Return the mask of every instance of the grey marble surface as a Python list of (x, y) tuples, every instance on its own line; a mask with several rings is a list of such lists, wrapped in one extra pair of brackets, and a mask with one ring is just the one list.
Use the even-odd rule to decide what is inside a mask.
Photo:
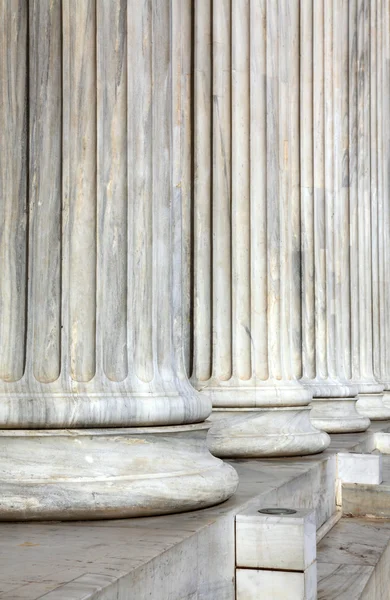
[(300, 325), (299, 212), (299, 2), (285, 3), (263, 1), (256, 3), (220, 0), (212, 7), (212, 45), (207, 47), (204, 42), (209, 34), (210, 3), (206, 2), (195, 9), (196, 30), (203, 33), (195, 37), (195, 96), (194, 109), (195, 139), (194, 143), (196, 178), (194, 201), (195, 252), (194, 257), (194, 358), (192, 380), (198, 389), (211, 397), (215, 407), (306, 405), (312, 396), (294, 380), (301, 374)]
[[(385, 312), (384, 273), (380, 268), (387, 256), (382, 240), (385, 217), (380, 174), (384, 164), (380, 153), (381, 128), (383, 57), (387, 53), (382, 32), (383, 22), (388, 10), (381, 11), (381, 3), (362, 0), (351, 4), (342, 1), (334, 3), (320, 2), (305, 8), (301, 28), (307, 41), (302, 46), (301, 96), (305, 98), (304, 108), (305, 116), (301, 126), (301, 153), (302, 203), (302, 269), (304, 285), (302, 297), (303, 317), (303, 381), (313, 392), (314, 397), (334, 399), (362, 394), (357, 403), (357, 409), (362, 415), (374, 419), (389, 419), (388, 409), (379, 395), (374, 398), (369, 393), (379, 394), (383, 389), (378, 372), (374, 373), (374, 365), (379, 359), (380, 336), (385, 336), (387, 318)], [(336, 432), (328, 411), (320, 412), (324, 405), (318, 405), (314, 425)], [(348, 410), (338, 426), (353, 429), (357, 415)], [(311, 34), (314, 40), (314, 70), (311, 78)]]
[(357, 519), (347, 519), (343, 518), (339, 522), (318, 545), (317, 550), (318, 584), (318, 600), (344, 600), (364, 598), (368, 600), (381, 600), (389, 597), (389, 587), (388, 558), (390, 546), (390, 522), (381, 520)]
[(206, 438), (210, 423), (192, 425), (146, 428), (126, 428), (66, 430), (0, 430), (0, 471), (1, 475), (0, 520), (4, 521), (105, 519), (144, 516), (173, 513), (205, 507), (224, 501), (235, 492), (239, 478), (232, 467), (211, 455), (207, 447)]
[(27, 191), (27, 166), (28, 160), (27, 143), (27, 103), (28, 85), (27, 62), (27, 39), (28, 5), (24, 0), (17, 2), (9, 2), (2, 0), (0, 7), (0, 37), (5, 51), (0, 62), (0, 104), (2, 108), (0, 112), (1, 145), (0, 160), (0, 195), (2, 208), (0, 222), (0, 289), (8, 291), (0, 294), (0, 326), (1, 338), (10, 340), (10, 344), (0, 343), (0, 379), (10, 382), (20, 379), (24, 370), (26, 322), (25, 306), (26, 298), (26, 256), (27, 248), (26, 231), (28, 220), (26, 197)]
[[(387, 287), (389, 206), (385, 200), (389, 182), (389, 5), (383, 1), (229, 0), (204, 0), (192, 8), (189, 0), (114, 1), (0, 0), (1, 77), (0, 228), (0, 426), (8, 428), (163, 426), (201, 422), (211, 411), (211, 401), (218, 407), (272, 408), (258, 428), (240, 415), (238, 422), (248, 422), (247, 437), (258, 438), (263, 455), (290, 452), (304, 454), (323, 449), (329, 439), (309, 425), (306, 408), (312, 395), (341, 398), (361, 392), (360, 408), (373, 419), (387, 416), (380, 390), (389, 386), (390, 296)], [(334, 510), (334, 446), (321, 457), (293, 462), (241, 463), (242, 482), (236, 498), (198, 522), (192, 548), (179, 565), (198, 561), (188, 596), (195, 597), (197, 583), (207, 571), (205, 597), (214, 589), (232, 593), (231, 573), (206, 563), (208, 536), (199, 542), (205, 526), (211, 526), (218, 553), (240, 501), (296, 502), (316, 505), (318, 525)], [(47, 575), (38, 576), (36, 598), (49, 588), (92, 573), (83, 555), (90, 542), (86, 539), (69, 555), (61, 554)], [(90, 544), (109, 547), (114, 570), (127, 576), (137, 566), (126, 562), (127, 544), (120, 550), (104, 539)], [(141, 567), (151, 590), (154, 566), (165, 582), (164, 566), (149, 547)], [(9, 460), (3, 434), (3, 456), (9, 481), (25, 459), (26, 450), (15, 450)], [(18, 570), (4, 585), (7, 595), (30, 593), (20, 575), (22, 561), (17, 560)], [(31, 465), (46, 473), (44, 457), (31, 449)], [(16, 549), (34, 548), (34, 560), (40, 560), (34, 541), (21, 540)], [(194, 368), (191, 374), (191, 318), (194, 322)], [(178, 549), (174, 543), (168, 561), (170, 573)], [(185, 521), (165, 520), (166, 531)], [(108, 531), (104, 525), (89, 525), (87, 531)], [(191, 121), (194, 125), (194, 160), (191, 156)], [(60, 465), (71, 468), (77, 451)], [(185, 365), (199, 391), (195, 392), (187, 379)], [(352, 442), (339, 437), (339, 446), (347, 449)], [(74, 463), (73, 477), (87, 465)], [(352, 413), (345, 412), (346, 428), (350, 430)], [(197, 241), (191, 249), (191, 226)], [(192, 305), (190, 278), (195, 277)], [(247, 449), (243, 432), (240, 451)], [(183, 567), (183, 589), (188, 581)], [(329, 401), (328, 415), (336, 412)]]
[[(262, 0), (258, 2), (220, 0), (197, 3), (195, 8), (194, 87), (194, 268), (193, 314), (194, 318), (192, 384), (219, 409), (297, 407), (308, 406), (312, 392), (297, 381), (302, 373), (301, 338), (301, 249), (300, 112), (302, 105), (300, 99), (300, 42), (304, 20), (300, 16), (301, 4), (299, 0), (291, 2)], [(301, 436), (302, 413), (298, 411), (289, 418), (275, 418), (272, 434), (268, 436), (266, 427), (258, 427), (259, 446), (256, 455), (248, 427), (248, 445), (243, 432), (230, 447), (226, 444), (224, 456), (242, 456), (251, 449), (252, 456), (282, 455), (282, 449), (289, 445), (291, 454), (308, 454), (326, 446), (326, 437), (307, 423)], [(302, 3), (302, 14), (308, 11), (309, 3)], [(274, 409), (269, 415), (269, 421), (276, 415)], [(226, 440), (232, 432), (226, 428)], [(218, 448), (213, 444), (212, 451), (218, 453)]]
[(5, 600), (34, 600), (64, 585), (65, 591), (81, 577), (82, 589), (91, 574), (97, 573), (101, 576), (113, 577), (119, 581), (105, 592), (108, 600), (126, 598), (133, 585), (141, 600), (159, 591), (161, 600), (184, 597), (174, 594), (187, 590), (205, 600), (234, 599), (232, 580), (234, 573), (234, 515), (246, 508), (285, 505), (316, 509), (317, 527), (321, 526), (335, 512), (335, 452), (352, 450), (384, 425), (377, 423), (369, 433), (333, 435), (330, 449), (320, 455), (295, 459), (239, 460), (230, 461), (240, 475), (240, 483), (236, 494), (224, 504), (204, 510), (169, 516), (123, 520), (68, 523), (53, 522), (30, 524), (0, 524), (0, 599)]
[[(373, 214), (373, 226), (377, 225), (376, 229), (377, 235), (374, 240), (373, 251), (377, 258), (377, 271), (374, 271), (373, 285), (374, 315), (373, 327), (374, 343), (374, 375), (385, 385), (385, 390), (389, 389), (390, 374), (389, 353), (390, 330), (389, 307), (390, 294), (386, 279), (386, 273), (389, 267), (390, 248), (388, 236), (389, 220), (389, 205), (387, 201), (385, 192), (389, 184), (389, 175), (388, 170), (389, 160), (388, 156), (389, 148), (388, 140), (389, 112), (387, 108), (390, 86), (390, 78), (388, 67), (390, 57), (389, 24), (390, 19), (388, 7), (385, 2), (379, 1), (376, 8), (376, 16), (374, 13), (373, 26), (377, 29), (376, 34), (372, 35), (372, 55), (376, 58), (377, 72), (377, 85), (374, 96), (372, 119), (376, 118), (377, 123), (376, 134), (372, 140), (372, 146), (377, 149), (378, 156), (386, 156), (384, 161), (378, 159), (377, 164), (376, 193)], [(384, 402), (389, 407), (388, 392), (385, 391)], [(381, 307), (385, 308), (383, 313)]]
[[(185, 369), (184, 349), (188, 341), (188, 326), (182, 327), (188, 301), (182, 276), (187, 266), (183, 242), (187, 242), (189, 181), (191, 177), (191, 144), (188, 134), (191, 51), (190, 2), (153, 0), (149, 2), (90, 0), (33, 0), (23, 3), (13, 0), (0, 3), (0, 38), (1, 86), (0, 122), (6, 132), (0, 141), (0, 259), (0, 456), (3, 470), (0, 517), (6, 519), (77, 518), (163, 514), (169, 505), (172, 511), (196, 509), (200, 487), (207, 498), (223, 501), (234, 492), (238, 480), (232, 468), (215, 459), (208, 451), (203, 423), (211, 411), (211, 400), (191, 387)], [(191, 441), (191, 431), (204, 430), (199, 452), (211, 463), (203, 469)], [(151, 427), (138, 438), (135, 431), (126, 432), (126, 427)], [(108, 428), (118, 428), (105, 441), (101, 434)], [(181, 425), (189, 426), (187, 439), (182, 438)], [(95, 470), (100, 456), (106, 471)], [(154, 467), (165, 460), (165, 467), (156, 474)]]
[(212, 424), (208, 437), (209, 450), (217, 456), (225, 458), (233, 457), (237, 458), (291, 456), (309, 455), (324, 451), (328, 447), (330, 440), (328, 434), (316, 428), (310, 419), (311, 409), (305, 406), (297, 407), (284, 407), (254, 408), (215, 408), (209, 418)]
[(355, 396), (357, 390), (350, 386), (351, 343), (349, 281), (348, 180), (348, 93), (348, 32), (354, 33), (351, 39), (355, 39), (355, 22), (349, 18), (347, 2), (330, 3), (323, 0), (315, 3), (305, 3), (301, 21), (302, 58), (301, 89), (302, 104), (301, 135), (302, 274), (303, 278), (302, 308), (303, 312), (303, 381), (312, 392), (314, 397), (331, 397), (338, 398)]
[(164, 425), (204, 421), (211, 409), (211, 400), (198, 394), (190, 385), (185, 374), (183, 351), (186, 338), (182, 325), (182, 267), (184, 250), (181, 242), (189, 237), (182, 225), (182, 203), (188, 200), (189, 141), (182, 131), (183, 119), (188, 118), (188, 84), (191, 39), (182, 30), (189, 22), (189, 3), (152, 1), (139, 6), (137, 2), (87, 0), (79, 5), (75, 0), (31, 0), (28, 4), (14, 0), (0, 3), (2, 61), (0, 117), (3, 131), (1, 159), (0, 250), (2, 265), (0, 280), (0, 426), (4, 428), (96, 427)]
[(371, 566), (354, 565), (335, 563), (328, 563), (318, 562), (317, 566), (318, 580), (318, 600), (348, 600), (360, 598), (375, 568)]
[[(382, 26), (381, 17), (376, 27), (379, 6), (378, 2), (370, 3), (363, 0), (359, 0), (354, 8), (357, 31), (356, 39), (352, 41), (354, 51), (351, 55), (350, 68), (351, 75), (350, 108), (352, 118), (350, 140), (350, 238), (351, 260), (351, 290), (358, 290), (359, 294), (351, 294), (352, 370), (352, 378), (359, 386), (360, 394), (382, 392), (383, 386), (374, 377), (373, 317), (377, 319), (379, 298), (376, 294), (377, 272), (379, 261), (378, 253), (380, 246), (378, 242), (377, 211), (378, 192), (377, 187), (377, 162), (379, 157), (376, 140), (378, 125), (375, 118), (378, 71), (380, 64), (377, 59), (376, 34)], [(381, 418), (380, 409), (375, 403), (369, 416), (370, 408), (363, 402), (358, 402), (358, 410), (374, 419)], [(373, 219), (372, 227), (367, 227), (367, 219)], [(379, 53), (386, 51), (383, 43)], [(389, 410), (382, 406), (382, 410)]]

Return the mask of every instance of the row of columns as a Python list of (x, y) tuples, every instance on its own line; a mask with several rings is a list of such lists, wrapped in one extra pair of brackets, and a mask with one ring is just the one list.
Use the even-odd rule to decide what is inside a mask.
[[(321, 138), (325, 149), (324, 158), (314, 156), (314, 170), (320, 169), (324, 175), (326, 208), (323, 235), (328, 256), (334, 253), (324, 279), (325, 283), (335, 290), (333, 312), (329, 301), (327, 309), (332, 322), (329, 327), (328, 348), (334, 348), (333, 363), (346, 386), (337, 402), (326, 400), (327, 396), (336, 396), (340, 393), (333, 387), (334, 393), (327, 394), (315, 387), (312, 395), (321, 397), (320, 401), (314, 403), (313, 422), (332, 431), (354, 431), (367, 429), (368, 418), (389, 418), (390, 410), (383, 405), (382, 384), (373, 377), (373, 314), (378, 305), (373, 292), (373, 276), (378, 260), (378, 251), (374, 252), (377, 241), (377, 229), (374, 218), (374, 208), (377, 195), (376, 185), (377, 175), (372, 160), (377, 160), (378, 153), (375, 143), (377, 127), (381, 126), (375, 117), (377, 74), (380, 64), (376, 62), (378, 33), (383, 25), (379, 15), (381, 3), (353, 2), (325, 3), (317, 33), (323, 32), (324, 46), (324, 66), (328, 70), (323, 83), (314, 81), (314, 87), (324, 85), (324, 93), (327, 100)], [(358, 411), (367, 418), (362, 418), (356, 413), (354, 402), (348, 399), (358, 394)]]
[[(328, 437), (320, 430), (331, 432), (365, 431), (372, 420), (390, 418), (390, 405), (384, 404), (384, 382), (377, 365), (388, 338), (386, 308), (386, 213), (389, 196), (384, 179), (387, 129), (388, 45), (388, 3), (383, 1), (341, 0), (312, 2), (308, 0), (207, 1), (195, 15), (196, 28), (204, 31), (204, 22), (212, 22), (211, 43), (207, 47), (201, 38), (195, 46), (195, 77), (194, 310), (194, 363), (191, 381), (214, 402), (210, 449), (219, 456), (267, 456), (316, 453), (328, 445)], [(205, 83), (213, 105), (204, 105)]]
[(305, 455), (323, 451), (329, 444), (328, 432), (365, 431), (372, 419), (390, 419), (389, 245), (389, 6), (387, 0), (148, 0), (141, 5), (137, 0), (0, 0), (0, 294), (0, 468), (2, 480), (0, 511), (1, 519), (96, 518), (136, 516), (200, 508), (225, 500), (237, 489), (237, 474), (217, 457)]

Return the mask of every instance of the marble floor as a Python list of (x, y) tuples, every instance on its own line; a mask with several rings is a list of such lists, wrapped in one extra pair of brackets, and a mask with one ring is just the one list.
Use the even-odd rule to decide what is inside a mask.
[(385, 600), (390, 598), (390, 521), (374, 520), (359, 518), (342, 518), (339, 522), (317, 546), (318, 600), (356, 600), (363, 598), (370, 600)]
[[(135, 600), (234, 600), (234, 573), (235, 565), (234, 532), (235, 514), (252, 506), (289, 506), (316, 509), (317, 527), (322, 525), (336, 512), (335, 495), (336, 451), (374, 451), (373, 440), (376, 431), (390, 431), (390, 422), (377, 422), (366, 432), (358, 434), (341, 434), (332, 436), (331, 447), (323, 454), (293, 459), (249, 460), (230, 461), (238, 471), (240, 482), (237, 493), (224, 504), (204, 510), (168, 516), (121, 520), (83, 522), (9, 523), (0, 524), (0, 600)], [(348, 519), (343, 519), (321, 543), (320, 586), (342, 570), (363, 579), (372, 567), (369, 549), (360, 561), (354, 559), (354, 550), (329, 551), (333, 562), (327, 560), (327, 548), (338, 531), (348, 531)], [(390, 534), (390, 523), (384, 529)]]
[[(318, 600), (386, 600), (390, 599), (390, 519), (370, 518), (343, 517), (317, 545)], [(390, 497), (388, 493), (390, 482), (390, 456), (383, 456), (382, 465), (383, 483), (372, 487), (383, 491), (390, 508)], [(363, 495), (365, 489), (371, 486), (359, 485)], [(373, 507), (372, 512), (376, 512)]]

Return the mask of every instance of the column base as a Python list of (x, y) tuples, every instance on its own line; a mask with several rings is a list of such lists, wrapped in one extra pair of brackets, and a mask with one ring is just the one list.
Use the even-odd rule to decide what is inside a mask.
[[(131, 391), (133, 386), (129, 383), (128, 390), (103, 392), (83, 391), (63, 393), (54, 391), (43, 393), (5, 393), (0, 390), (0, 430), (5, 429), (57, 429), (145, 427), (163, 427), (204, 422), (212, 410), (209, 398), (198, 393), (191, 387), (187, 380), (178, 380), (174, 383), (178, 390), (154, 390), (157, 386), (152, 383), (150, 391)], [(167, 388), (173, 387), (169, 384)]]
[(370, 424), (370, 419), (358, 413), (356, 409), (357, 398), (326, 398), (324, 399), (313, 399), (311, 405), (312, 409), (311, 416), (311, 421), (313, 425), (329, 433), (350, 433), (359, 432), (367, 430)]
[(357, 385), (349, 384), (341, 380), (337, 381), (330, 378), (324, 379), (318, 378), (310, 380), (302, 379), (300, 381), (304, 387), (311, 391), (313, 398), (341, 398), (343, 397), (350, 398), (358, 395), (359, 389)]
[(284, 407), (282, 408), (266, 408), (214, 409), (209, 419), (212, 423), (208, 438), (210, 451), (216, 456), (224, 458), (253, 458), (299, 456), (319, 453), (326, 449), (330, 442), (330, 438), (325, 432), (317, 430), (310, 422), (310, 407)]
[(1, 489), (0, 521), (29, 520), (75, 520), (112, 519), (147, 516), (201, 509), (223, 502), (235, 492), (238, 484), (238, 476), (233, 468), (211, 455), (207, 449), (206, 438), (210, 422), (195, 425), (163, 427), (81, 430), (0, 430), (0, 485)]
[(374, 393), (370, 394), (359, 394), (356, 406), (358, 413), (367, 417), (371, 420), (386, 420), (390, 419), (390, 407), (384, 403), (384, 393)]

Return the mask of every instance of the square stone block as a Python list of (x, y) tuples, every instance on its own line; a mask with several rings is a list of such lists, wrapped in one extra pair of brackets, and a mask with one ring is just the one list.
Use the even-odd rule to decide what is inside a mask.
[(296, 572), (258, 570), (250, 569), (236, 569), (236, 600), (317, 600), (317, 565), (315, 561), (311, 566), (302, 573)]
[(375, 446), (377, 450), (383, 454), (390, 454), (390, 433), (382, 432), (379, 432), (375, 433)]
[(236, 567), (243, 567), (261, 569), (273, 569), (303, 571), (309, 567), (316, 559), (316, 533), (315, 510), (298, 510), (293, 514), (260, 514), (256, 508), (236, 515)]
[(337, 478), (343, 483), (377, 484), (382, 483), (382, 455), (380, 454), (337, 453), (338, 473)]

